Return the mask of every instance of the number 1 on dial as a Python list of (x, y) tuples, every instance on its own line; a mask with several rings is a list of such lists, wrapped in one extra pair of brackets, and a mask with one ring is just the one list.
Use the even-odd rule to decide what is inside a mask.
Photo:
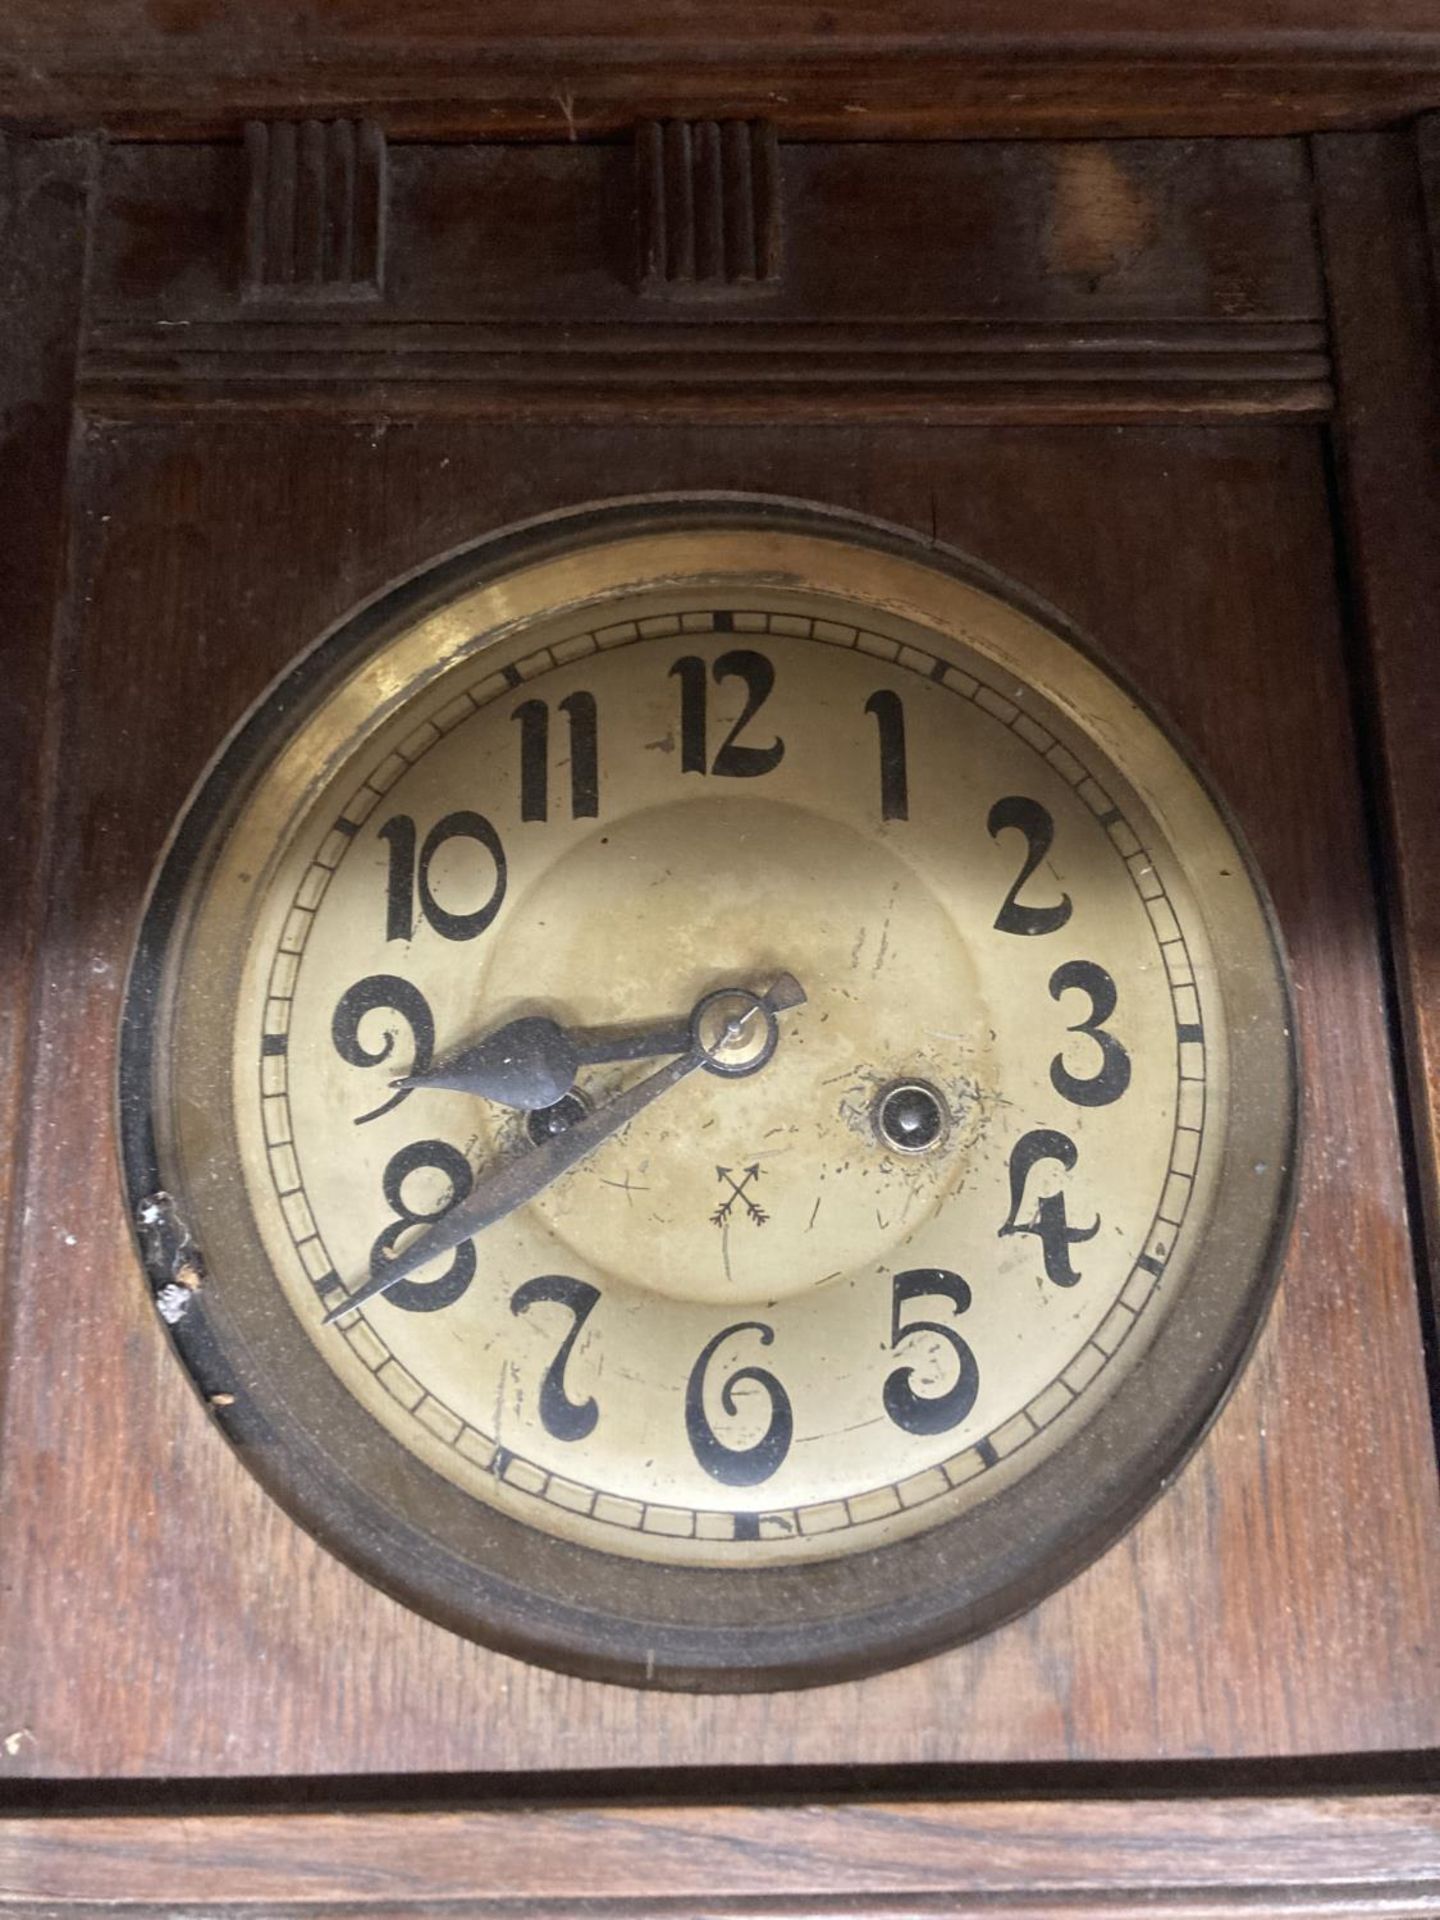
[(879, 736), (882, 820), (908, 820), (908, 784), (904, 712), (901, 697), (891, 689), (879, 689), (866, 702), (865, 711), (876, 719)]

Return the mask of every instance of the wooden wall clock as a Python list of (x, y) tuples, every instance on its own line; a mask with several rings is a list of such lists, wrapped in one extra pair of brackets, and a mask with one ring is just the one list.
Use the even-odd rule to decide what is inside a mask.
[[(1432, 1411), (1436, 911), (1434, 246), (1434, 31), (1315, 20), (1267, 61), (1214, 33), (1155, 49), (1026, 40), (1004, 71), (929, 10), (901, 50), (842, 17), (741, 32), (725, 55), (588, 27), (547, 52), (498, 23), (464, 112), (423, 52), (381, 60), (358, 20), (312, 49), (329, 88), (317, 106), (213, 54), (215, 26), (72, 63), (6, 148), (5, 419), (6, 843), (3, 1382), (0, 1396), (0, 1903), (29, 1914), (119, 1898), (157, 1911), (288, 1910), (298, 1881), (340, 1911), (914, 1912), (1243, 1906), (1257, 1887), (1321, 1912), (1440, 1909), (1431, 1757), (1440, 1743), (1440, 1518)], [(62, 71), (55, 26), (19, 9), (16, 71)], [(147, 1798), (158, 1781), (195, 1818), (177, 1838)]]
[(308, 1527), (401, 1597), (493, 1643), (608, 1679), (745, 1688), (827, 1680), (907, 1658), (999, 1622), (1090, 1558), (1173, 1474), (1253, 1340), (1288, 1220), (1295, 1114), (1292, 1013), (1269, 915), (1236, 837), (1156, 721), (1055, 623), (934, 548), (863, 522), (739, 496), (654, 501), (563, 516), (423, 571), (311, 652), (246, 721), (190, 806), (158, 879), (127, 994), (120, 1066), (127, 1186), (161, 1311), (218, 1421)]

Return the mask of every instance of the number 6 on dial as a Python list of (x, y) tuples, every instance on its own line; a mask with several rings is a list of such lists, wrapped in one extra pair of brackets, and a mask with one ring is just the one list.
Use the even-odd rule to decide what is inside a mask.
[(721, 1331), (706, 1344), (690, 1375), (686, 1388), (685, 1418), (692, 1449), (704, 1470), (722, 1483), (737, 1486), (756, 1485), (775, 1474), (789, 1450), (794, 1427), (791, 1401), (775, 1375), (754, 1365), (739, 1368), (726, 1379), (719, 1395), (724, 1412), (733, 1416), (742, 1412), (734, 1391), (739, 1382), (752, 1381), (769, 1395), (772, 1414), (764, 1436), (749, 1448), (737, 1449), (724, 1446), (710, 1425), (704, 1406), (704, 1383), (710, 1361), (722, 1344), (736, 1334), (754, 1331), (766, 1347), (774, 1340), (773, 1328), (761, 1322), (740, 1322)]

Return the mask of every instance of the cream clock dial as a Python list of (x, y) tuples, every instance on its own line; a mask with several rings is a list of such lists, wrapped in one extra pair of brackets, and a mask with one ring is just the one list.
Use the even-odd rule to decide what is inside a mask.
[(1296, 1102), (1284, 972), (1254, 877), (1233, 832), (1164, 730), (1055, 620), (976, 568), (867, 522), (729, 497), (602, 507), (484, 544), (417, 577), (328, 637), (253, 714), (193, 800), (155, 887), (132, 979), (123, 1041), (127, 1176), (156, 1295), (192, 1373), (255, 1468), (303, 1521), (372, 1578), (455, 1627), (548, 1662), (618, 1679), (726, 1687), (806, 1683), (910, 1657), (997, 1623), (1083, 1565), (1151, 1499), (1209, 1419), (1257, 1327), (1286, 1210)]

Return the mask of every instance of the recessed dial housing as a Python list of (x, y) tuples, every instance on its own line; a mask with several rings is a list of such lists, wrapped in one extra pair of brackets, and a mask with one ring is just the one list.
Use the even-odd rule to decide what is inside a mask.
[(173, 1317), (176, 1339), (240, 1440), (253, 1421), (275, 1437), (261, 1468), (289, 1506), (372, 1577), (464, 1631), (580, 1671), (680, 1685), (782, 1685), (903, 1659), (995, 1623), (1064, 1578), (1136, 1515), (1207, 1421), (1257, 1326), (1287, 1199), (1295, 1083), (1283, 969), (1256, 882), (1231, 829), (1162, 727), (1054, 620), (978, 569), (870, 525), (777, 503), (724, 499), (601, 508), (485, 544), (402, 587), (326, 640), (254, 714), (196, 797), (156, 888), (131, 987), (125, 1040), (128, 1175), (137, 1209), (166, 1193), (207, 1274)]

